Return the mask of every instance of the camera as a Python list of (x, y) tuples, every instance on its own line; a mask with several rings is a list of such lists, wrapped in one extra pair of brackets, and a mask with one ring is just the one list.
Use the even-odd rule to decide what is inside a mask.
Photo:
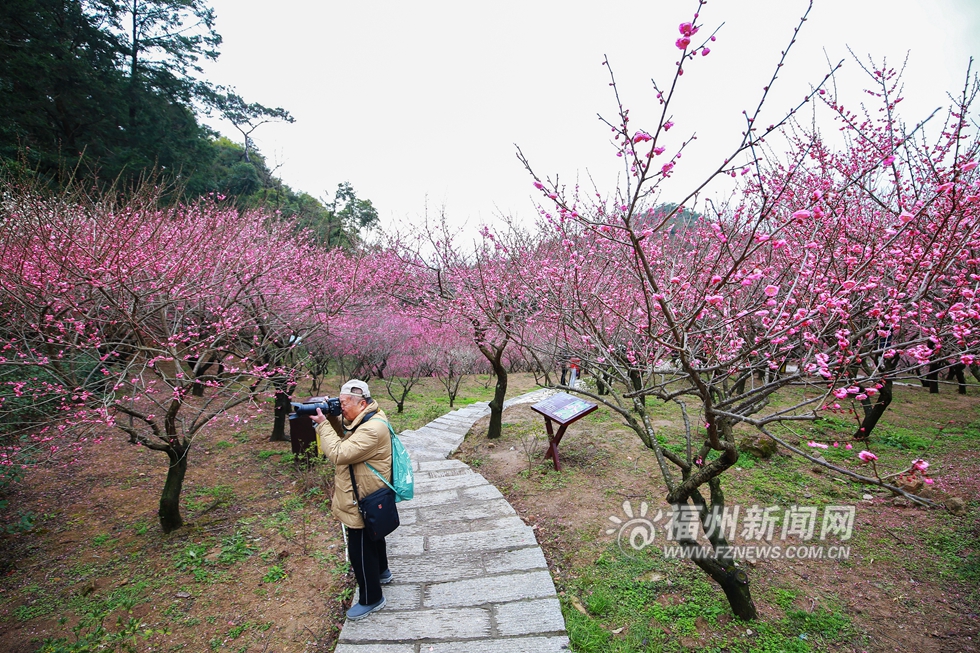
[(325, 397), (318, 401), (305, 403), (290, 402), (293, 408), (293, 412), (298, 416), (310, 416), (316, 414), (317, 409), (320, 409), (324, 414), (334, 416), (340, 416), (342, 412), (339, 398), (333, 397)]

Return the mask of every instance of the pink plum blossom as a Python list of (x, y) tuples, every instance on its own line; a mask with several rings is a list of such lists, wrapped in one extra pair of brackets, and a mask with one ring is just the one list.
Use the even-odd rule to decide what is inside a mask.
[(867, 463), (878, 459), (876, 455), (869, 451), (865, 450), (859, 452), (858, 456), (863, 462)]

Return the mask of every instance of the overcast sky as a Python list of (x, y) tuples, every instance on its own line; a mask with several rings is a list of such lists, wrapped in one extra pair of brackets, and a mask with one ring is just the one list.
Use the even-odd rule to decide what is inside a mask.
[[(620, 165), (597, 113), (615, 120), (615, 104), (602, 58), (608, 56), (635, 128), (656, 128), (657, 106), (649, 79), (668, 84), (679, 53), (677, 24), (691, 19), (697, 3), (673, 0), (623, 1), (417, 1), (211, 0), (224, 41), (219, 61), (206, 67), (211, 82), (234, 86), (247, 100), (288, 109), (296, 119), (295, 125), (264, 124), (253, 136), (260, 149), (289, 186), (322, 198), (343, 181), (350, 181), (360, 197), (372, 200), (386, 225), (419, 220), (428, 206), (430, 215), (444, 209), (453, 222), (478, 225), (504, 215), (530, 219), (534, 213), (531, 180), (514, 156), (519, 145), (541, 177), (556, 175), (570, 183), (591, 177), (605, 189), (613, 184)], [(900, 66), (906, 58), (904, 118), (913, 123), (948, 102), (946, 92), (961, 90), (970, 56), (980, 55), (980, 0), (817, 0), (768, 102), (770, 119), (794, 104), (828, 71), (827, 61), (846, 61), (837, 83), (855, 107), (866, 79), (846, 49)], [(699, 37), (723, 24), (709, 54), (686, 66), (668, 146), (696, 133), (697, 145), (685, 154), (673, 185), (677, 196), (714, 165), (741, 135), (741, 110), (754, 107), (808, 2), (797, 0), (712, 0), (701, 9)], [(209, 121), (227, 135), (241, 141), (234, 129)]]

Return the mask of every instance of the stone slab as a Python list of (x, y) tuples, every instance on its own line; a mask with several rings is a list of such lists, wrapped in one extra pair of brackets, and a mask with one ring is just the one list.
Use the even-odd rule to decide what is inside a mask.
[(438, 528), (438, 522), (458, 520), (464, 521), (478, 519), (492, 518), (515, 515), (516, 511), (505, 499), (501, 498), (475, 502), (459, 503), (451, 505), (444, 505), (421, 507), (415, 511), (417, 521), (432, 524), (434, 528)]
[(455, 431), (460, 430), (461, 433), (465, 435), (477, 420), (473, 420), (466, 418), (441, 417), (426, 424), (426, 427), (438, 428)]
[(459, 500), (459, 493), (455, 490), (440, 491), (423, 493), (416, 493), (412, 500), (404, 502), (398, 503), (398, 509), (415, 509), (455, 502)]
[(509, 551), (487, 552), (483, 554), (483, 565), (488, 573), (495, 574), (534, 569), (547, 569), (547, 563), (540, 548), (535, 546), (527, 548)]
[(403, 525), (397, 530), (405, 535), (424, 535), (441, 534), (439, 535), (472, 532), (481, 532), (521, 527), (525, 525), (521, 518), (515, 515), (507, 517), (501, 517), (494, 519), (450, 520), (437, 523), (429, 522), (419, 523), (407, 526)]
[(444, 423), (470, 426), (480, 419), (476, 414), (463, 415), (459, 413), (448, 413), (430, 422), (431, 423)]
[(393, 557), (402, 556), (419, 555), (423, 553), (424, 549), (424, 536), (401, 535), (396, 531), (385, 538), (387, 555)]
[(412, 459), (418, 462), (435, 461), (439, 461), (445, 459), (454, 450), (446, 449), (437, 450), (433, 449), (421, 449), (417, 450), (414, 450), (411, 454)]
[(494, 606), (494, 613), (498, 635), (517, 635), (540, 634), (552, 632), (557, 633), (564, 632), (565, 626), (559, 601), (556, 597), (539, 600), (521, 601)]
[(390, 567), (397, 581), (425, 584), (478, 577), (486, 574), (483, 557), (478, 553), (471, 553), (465, 554), (451, 553), (449, 554), (427, 554), (420, 556), (389, 558)]
[(478, 486), (488, 484), (487, 480), (481, 475), (473, 473), (444, 478), (415, 480), (415, 492), (420, 493), (448, 490), (456, 488), (465, 488)]
[(491, 631), (490, 610), (477, 608), (456, 608), (425, 610), (414, 612), (387, 611), (383, 609), (362, 620), (345, 622), (339, 641), (345, 643), (395, 641), (416, 641), (422, 639), (464, 639), (487, 638)]
[(417, 430), (412, 437), (415, 438), (429, 439), (434, 441), (449, 442), (462, 441), (466, 432), (458, 432), (443, 428), (437, 425), (433, 426), (426, 425)]
[(470, 488), (466, 488), (459, 491), (460, 497), (464, 499), (489, 500), (503, 498), (502, 494), (497, 488), (492, 485), (487, 484), (482, 486), (477, 486)]
[(335, 649), (335, 653), (416, 653), (415, 644), (357, 644), (339, 643)]
[[(428, 644), (424, 645), (422, 649), (423, 653), (566, 653), (571, 650), (568, 637), (562, 636), (555, 637), (532, 637), (498, 638), (483, 640), (475, 640)], [(338, 646), (337, 653), (343, 653)]]
[(450, 469), (423, 471), (415, 472), (415, 478), (416, 482), (422, 480), (457, 477), (460, 476), (473, 473), (473, 469), (465, 468), (463, 469)]
[[(426, 588), (423, 599), (424, 607), (441, 608), (471, 606), (516, 601), (533, 598), (552, 597), (556, 594), (550, 574), (546, 571), (536, 571), (432, 584)], [(550, 628), (536, 630), (531, 632), (548, 632), (556, 629)]]
[(382, 587), (383, 593), (387, 601), (384, 610), (416, 610), (421, 608), (421, 593), (422, 587), (418, 584), (400, 584), (400, 578), (396, 576), (391, 583)]
[(461, 461), (453, 459), (436, 461), (421, 463), (419, 467), (419, 471), (432, 471), (458, 469), (470, 469), (467, 465)]
[(487, 551), (516, 548), (521, 548), (537, 544), (533, 531), (527, 526), (518, 528), (489, 532), (464, 533), (441, 535), (431, 535), (426, 538), (427, 550), (438, 553), (442, 552), (463, 551)]
[(402, 439), (404, 445), (409, 451), (414, 452), (420, 449), (424, 449), (428, 448), (438, 450), (450, 445), (458, 439), (462, 440), (462, 436), (451, 433), (447, 431), (440, 431), (424, 427), (425, 430), (421, 430), (412, 435)]

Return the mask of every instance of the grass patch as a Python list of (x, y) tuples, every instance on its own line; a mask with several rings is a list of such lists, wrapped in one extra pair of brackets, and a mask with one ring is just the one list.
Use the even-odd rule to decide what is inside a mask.
[(679, 652), (687, 650), (772, 652), (781, 651), (816, 652), (849, 642), (854, 634), (853, 626), (839, 605), (829, 602), (808, 612), (793, 607), (798, 594), (791, 590), (778, 590), (775, 601), (781, 612), (776, 619), (746, 623), (729, 619), (730, 608), (723, 594), (704, 574), (681, 561), (663, 559), (654, 547), (629, 557), (612, 545), (590, 566), (565, 586), (562, 607), (573, 649), (581, 653), (653, 651)]
[(184, 500), (184, 504), (189, 511), (194, 512), (199, 512), (206, 509), (212, 509), (221, 505), (225, 505), (231, 503), (236, 497), (234, 489), (229, 485), (218, 485), (211, 487), (202, 487), (193, 489)]

